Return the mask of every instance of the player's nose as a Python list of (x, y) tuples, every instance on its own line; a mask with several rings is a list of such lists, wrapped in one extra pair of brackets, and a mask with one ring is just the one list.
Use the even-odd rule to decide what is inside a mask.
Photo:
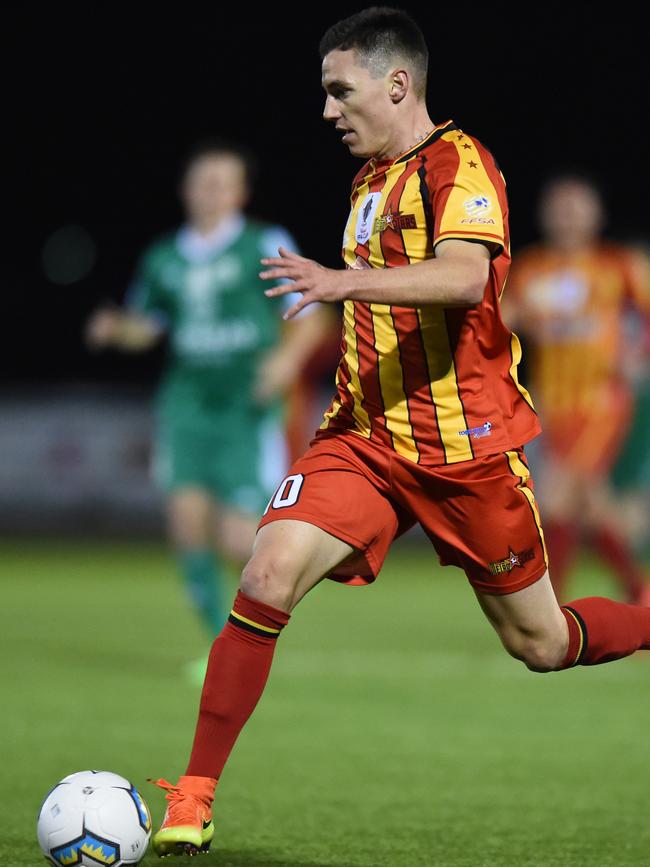
[(323, 113), (323, 118), (327, 121), (336, 121), (341, 116), (336, 106), (336, 102), (332, 96), (328, 95), (326, 98)]

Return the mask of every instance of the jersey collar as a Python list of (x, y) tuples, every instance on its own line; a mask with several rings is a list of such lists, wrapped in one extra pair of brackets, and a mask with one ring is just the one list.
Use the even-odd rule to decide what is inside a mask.
[(406, 161), (419, 153), (424, 148), (429, 146), (440, 138), (447, 132), (458, 129), (453, 120), (449, 120), (444, 123), (436, 126), (426, 138), (402, 153), (393, 158), (380, 160), (373, 158), (370, 161), (371, 168), (384, 168), (390, 165)]
[(177, 234), (177, 246), (182, 255), (190, 261), (194, 262), (204, 260), (220, 253), (233, 244), (241, 234), (244, 228), (245, 220), (244, 214), (238, 211), (224, 218), (214, 230), (207, 235), (201, 234), (189, 224), (182, 226)]

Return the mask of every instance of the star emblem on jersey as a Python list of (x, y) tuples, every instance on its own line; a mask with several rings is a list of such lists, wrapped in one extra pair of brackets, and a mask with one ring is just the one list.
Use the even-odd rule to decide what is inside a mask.
[(514, 551), (509, 547), (508, 555), (502, 559), (490, 563), (488, 567), (490, 574), (495, 575), (511, 572), (516, 567), (523, 568), (524, 564), (535, 558), (533, 549), (529, 549), (519, 552)]
[(477, 168), (477, 163), (473, 161), (468, 161), (468, 166), (469, 164), (470, 168)]
[(388, 229), (398, 230), (405, 229), (413, 229), (417, 228), (416, 218), (414, 214), (400, 214), (399, 212), (393, 213), (388, 213), (375, 219), (373, 230), (373, 234), (377, 232), (382, 232)]

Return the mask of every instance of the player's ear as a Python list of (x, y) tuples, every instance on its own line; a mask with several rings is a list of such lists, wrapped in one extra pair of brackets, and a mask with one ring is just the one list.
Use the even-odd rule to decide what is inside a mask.
[(403, 69), (397, 69), (391, 72), (389, 94), (393, 103), (399, 103), (407, 94), (410, 84), (409, 76), (407, 71)]

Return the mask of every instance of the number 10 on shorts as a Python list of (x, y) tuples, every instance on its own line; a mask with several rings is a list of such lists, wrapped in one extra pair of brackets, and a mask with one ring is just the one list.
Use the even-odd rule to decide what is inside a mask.
[(293, 506), (298, 500), (304, 479), (303, 474), (299, 473), (286, 476), (269, 502), (263, 514), (266, 515), (270, 507), (277, 509)]

